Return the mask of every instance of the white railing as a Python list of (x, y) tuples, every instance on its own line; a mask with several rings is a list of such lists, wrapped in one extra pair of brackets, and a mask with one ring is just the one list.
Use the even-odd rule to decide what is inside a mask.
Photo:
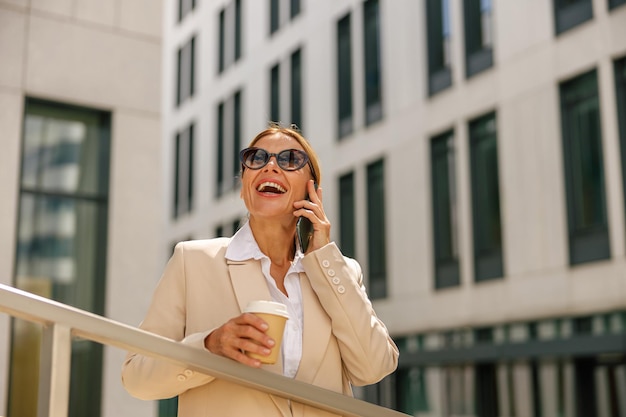
[(328, 390), (265, 371), (248, 367), (233, 361), (127, 325), (8, 286), (0, 284), (0, 311), (15, 317), (42, 324), (43, 330), (39, 383), (38, 417), (67, 417), (71, 361), (71, 338), (76, 337), (170, 361), (209, 375), (348, 417), (408, 417), (405, 414), (356, 399)]

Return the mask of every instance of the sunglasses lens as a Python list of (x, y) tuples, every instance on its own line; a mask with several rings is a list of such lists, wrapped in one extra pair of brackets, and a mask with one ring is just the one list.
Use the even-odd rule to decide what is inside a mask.
[(297, 170), (301, 168), (305, 165), (307, 161), (307, 157), (305, 153), (301, 151), (295, 149), (291, 149), (280, 152), (277, 157), (278, 165), (284, 170), (290, 171), (293, 170)]
[(260, 169), (266, 164), (268, 159), (269, 159), (268, 154), (265, 150), (261, 149), (250, 148), (245, 150), (242, 153), (242, 162), (247, 168), (252, 169)]

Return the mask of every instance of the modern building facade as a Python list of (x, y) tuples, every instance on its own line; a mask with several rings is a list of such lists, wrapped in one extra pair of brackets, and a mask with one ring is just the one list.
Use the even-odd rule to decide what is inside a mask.
[[(133, 325), (142, 319), (154, 287), (174, 244), (180, 240), (232, 235), (247, 215), (239, 196), (237, 153), (270, 121), (297, 125), (321, 156), (326, 213), (333, 223), (332, 235), (346, 254), (360, 260), (374, 306), (401, 349), (399, 370), (379, 384), (355, 390), (359, 397), (418, 416), (626, 417), (626, 139), (626, 0), (164, 0), (66, 1), (0, 0), (0, 123), (4, 145), (0, 161), (0, 215), (0, 280)], [(75, 381), (74, 396), (72, 416), (175, 416), (176, 399), (147, 403), (128, 397), (118, 377), (124, 352), (75, 341)], [(0, 316), (0, 365), (0, 415), (32, 415), (32, 379), (37, 330)]]
[[(150, 293), (165, 262), (161, 243), (164, 231), (161, 124), (162, 3), (154, 0), (73, 1), (0, 0), (0, 144), (0, 282), (136, 326), (150, 299), (137, 295)], [(120, 384), (120, 368), (125, 352), (75, 339), (72, 352), (71, 416), (96, 416), (149, 415), (156, 405), (131, 399)], [(38, 327), (0, 314), (0, 416), (36, 416), (37, 405), (37, 381), (40, 333)]]
[(626, 110), (624, 86), (626, 59), (626, 6), (622, 0), (525, 1), (473, 0), (289, 0), (219, 0), (203, 2), (168, 0), (165, 12), (177, 16), (165, 24), (164, 134), (169, 205), (168, 241), (233, 234), (246, 214), (239, 197), (237, 152), (271, 120), (299, 126), (321, 155), (326, 212), (333, 222), (333, 236), (346, 254), (357, 258), (364, 267), (369, 295), (402, 350), (399, 371), (376, 386), (358, 390), (359, 396), (419, 416), (626, 416), (626, 229), (625, 188)]

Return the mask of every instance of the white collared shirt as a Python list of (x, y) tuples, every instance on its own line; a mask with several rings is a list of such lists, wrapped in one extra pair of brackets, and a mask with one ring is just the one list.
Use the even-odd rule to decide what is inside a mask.
[(272, 300), (286, 305), (289, 313), (289, 319), (286, 324), (281, 347), (283, 367), (283, 375), (292, 378), (296, 375), (302, 355), (303, 313), (302, 298), (299, 273), (305, 271), (301, 261), (303, 256), (302, 252), (298, 250), (285, 277), (284, 284), (289, 297), (285, 296), (278, 288), (270, 273), (271, 260), (261, 251), (254, 237), (248, 222), (247, 221), (233, 237), (224, 256), (231, 261), (243, 261), (251, 259), (260, 260), (263, 274), (267, 282)]

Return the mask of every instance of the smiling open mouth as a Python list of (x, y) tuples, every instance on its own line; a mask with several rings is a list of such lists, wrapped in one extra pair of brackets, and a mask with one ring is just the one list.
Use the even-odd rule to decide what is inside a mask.
[(269, 182), (264, 182), (260, 184), (257, 188), (257, 191), (262, 192), (281, 194), (286, 193), (284, 192), (288, 191), (278, 184), (274, 182), (271, 182), (267, 181)]

